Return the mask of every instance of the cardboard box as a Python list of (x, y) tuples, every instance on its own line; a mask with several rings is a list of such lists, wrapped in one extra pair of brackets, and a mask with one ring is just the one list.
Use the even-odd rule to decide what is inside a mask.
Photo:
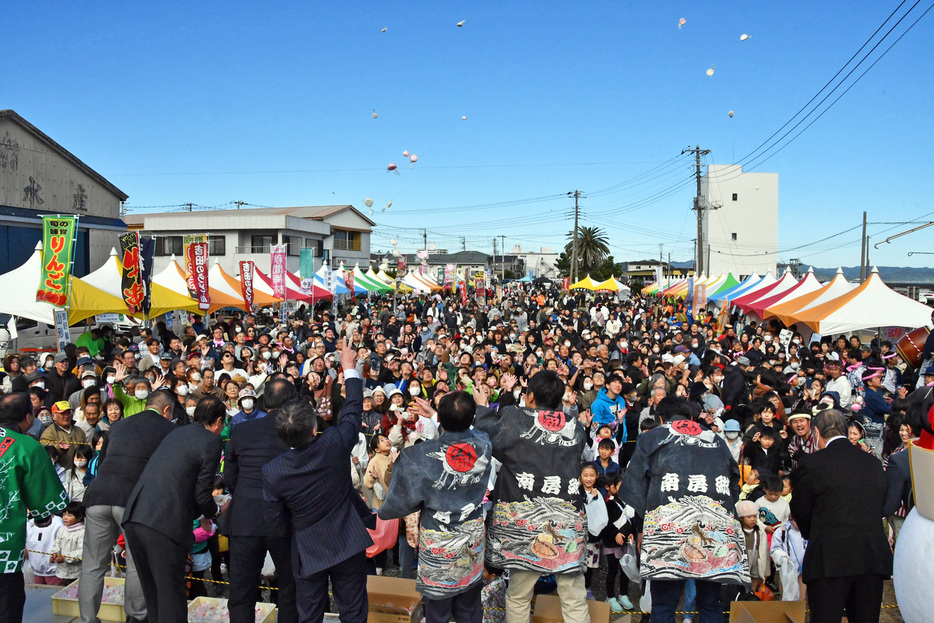
[(754, 601), (733, 601), (730, 608), (730, 623), (805, 623), (806, 601), (801, 601), (788, 602), (778, 601), (758, 602)]
[[(563, 623), (563, 616), (559, 597), (552, 595), (537, 595), (532, 615), (532, 623)], [(591, 600), (587, 600), (591, 623), (610, 623), (611, 611), (608, 603)], [(614, 620), (614, 623), (631, 623), (631, 614), (624, 614)]]
[(415, 580), (411, 580), (384, 576), (367, 576), (367, 589), (369, 605), (368, 623), (420, 623), (422, 615), (422, 598), (415, 588)]
[[(78, 585), (78, 579), (64, 588), (52, 595), (52, 609), (54, 615), (74, 617), (80, 617), (79, 600), (62, 596), (69, 589)], [(121, 623), (126, 622), (126, 612), (123, 604), (102, 603), (98, 615), (99, 620)], [(124, 578), (104, 577), (104, 587), (118, 585), (123, 586), (125, 582)]]
[[(227, 599), (220, 598), (198, 597), (188, 603), (188, 618), (191, 622), (193, 613), (203, 605), (207, 605), (226, 609), (227, 605)], [(260, 602), (256, 602), (256, 608), (260, 611), (256, 619), (257, 623), (273, 623), (276, 619), (276, 608), (275, 604)]]

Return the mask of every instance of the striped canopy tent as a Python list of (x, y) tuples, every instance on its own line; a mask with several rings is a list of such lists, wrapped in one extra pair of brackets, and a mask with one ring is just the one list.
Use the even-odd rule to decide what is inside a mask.
[[(39, 242), (31, 256), (21, 266), (0, 276), (0, 291), (4, 292), (4, 296), (0, 298), (0, 313), (8, 313), (16, 317), (26, 318), (49, 325), (54, 326), (54, 307), (48, 303), (36, 301), (36, 295), (41, 277), (41, 242)], [(126, 307), (122, 299), (99, 289), (77, 277), (72, 276), (70, 280), (69, 324), (72, 325), (95, 315), (105, 313), (126, 313)]]
[[(336, 283), (335, 294), (339, 295), (351, 293), (344, 283), (341, 271), (332, 269), (332, 277)], [(326, 266), (322, 265), (322, 267), (312, 276), (315, 283), (325, 289), (325, 280)], [(295, 274), (300, 278), (301, 276), (300, 272)]]
[(360, 282), (368, 292), (385, 293), (393, 292), (392, 286), (390, 286), (377, 279), (373, 279), (362, 271), (359, 266), (355, 266), (353, 270), (355, 285)]
[[(300, 291), (300, 285), (297, 278), (286, 271), (285, 283), (286, 295), (287, 299), (305, 302), (311, 302), (331, 298), (330, 293), (322, 288), (313, 285), (312, 293), (306, 295)], [(274, 289), (272, 283), (272, 279), (261, 271), (258, 267), (254, 267), (254, 271), (256, 278), (254, 281), (254, 290), (262, 292), (268, 296), (273, 296)]]
[(737, 306), (743, 313), (748, 313), (750, 306), (754, 303), (762, 299), (767, 298), (773, 294), (779, 294), (785, 292), (798, 284), (798, 281), (787, 267), (781, 278), (777, 281), (767, 286), (757, 288), (753, 291), (749, 291), (743, 295), (731, 301), (732, 305)]
[(394, 279), (388, 275), (385, 271), (381, 269), (377, 274), (378, 278), (386, 283), (390, 284), (394, 284)]
[(727, 290), (739, 284), (739, 282), (731, 273), (727, 273), (720, 276), (712, 283), (707, 287), (708, 292), (707, 293), (708, 298), (718, 293), (718, 292)]
[(431, 293), (431, 289), (428, 285), (421, 281), (410, 271), (402, 278), (401, 282), (417, 293), (422, 293), (426, 294)]
[(432, 292), (442, 290), (441, 286), (437, 284), (437, 282), (432, 279), (429, 273), (421, 273), (416, 271), (412, 271), (413, 276), (428, 287)]
[(593, 291), (596, 289), (596, 285), (588, 273), (588, 275), (585, 278), (569, 286), (569, 289), (573, 290), (576, 289), (584, 289)]
[(285, 271), (288, 298), (293, 299), (292, 292), (296, 293), (295, 300), (312, 301), (329, 300), (333, 299), (332, 293), (317, 282), (319, 281), (313, 279), (311, 285), (311, 293), (306, 294), (301, 291), (301, 279), (297, 274)]
[[(176, 293), (188, 296), (187, 274), (178, 263), (174, 254), (173, 254), (168, 265), (160, 273), (153, 275), (153, 283), (163, 286)], [(208, 285), (210, 300), (209, 313), (227, 307), (243, 308), (242, 296), (239, 300), (216, 289), (211, 284), (209, 274), (208, 279)]]
[(866, 329), (885, 327), (931, 327), (931, 307), (896, 292), (884, 284), (878, 274), (878, 270), (874, 267), (868, 279), (853, 290), (836, 298), (816, 306), (812, 306), (795, 314), (796, 321), (804, 323), (821, 335), (847, 334)]
[(680, 278), (670, 283), (667, 288), (665, 288), (658, 293), (661, 296), (674, 296), (674, 293), (683, 287), (686, 288), (688, 282), (688, 278)]
[[(153, 281), (151, 285), (151, 305), (149, 313), (150, 319), (177, 310), (181, 310), (198, 313), (198, 302), (187, 294), (187, 289), (184, 294), (173, 291)], [(109, 256), (102, 266), (82, 279), (96, 288), (117, 298), (123, 300), (122, 287), (122, 278), (123, 264), (113, 247)], [(125, 304), (118, 313), (129, 314)], [(144, 314), (140, 313), (134, 317), (144, 318)]]
[(844, 276), (842, 268), (838, 268), (835, 277), (819, 289), (784, 302), (770, 306), (765, 309), (765, 317), (775, 317), (786, 326), (790, 326), (796, 322), (795, 314), (799, 311), (804, 311), (814, 306), (821, 305), (853, 290), (857, 286), (848, 282)]
[[(246, 311), (246, 303), (242, 293), (242, 283), (240, 279), (232, 276), (225, 272), (215, 259), (215, 262), (209, 271), (209, 283), (214, 287), (226, 294), (232, 297), (239, 299), (242, 305), (241, 309)], [(263, 307), (271, 305), (278, 304), (281, 300), (254, 287), (254, 303), (259, 307)]]
[(708, 294), (708, 302), (718, 304), (727, 299), (731, 300), (741, 295), (751, 288), (761, 282), (764, 278), (759, 276), (755, 271), (754, 273), (742, 282), (728, 289), (720, 291), (712, 296)]
[(804, 278), (791, 288), (781, 293), (772, 293), (768, 296), (753, 303), (747, 313), (753, 313), (757, 315), (761, 318), (767, 318), (766, 309), (774, 305), (778, 305), (809, 293), (820, 289), (821, 285), (818, 280), (814, 277), (813, 268), (809, 268)]

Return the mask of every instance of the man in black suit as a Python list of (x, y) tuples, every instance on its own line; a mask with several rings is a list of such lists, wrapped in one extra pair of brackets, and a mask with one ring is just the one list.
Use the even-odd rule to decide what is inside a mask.
[(147, 620), (151, 623), (187, 621), (187, 607), (184, 577), (187, 554), (193, 544), (193, 522), (200, 517), (213, 519), (227, 508), (218, 508), (213, 499), (213, 486), (222, 450), (219, 435), (225, 424), (226, 407), (220, 400), (212, 395), (198, 401), (192, 425), (177, 428), (166, 437), (152, 455), (130, 496), (122, 522), (127, 542), (134, 555), (147, 606)]
[(263, 469), (266, 523), (270, 525), (290, 525), (294, 552), (293, 571), (296, 581), (299, 621), (321, 623), (328, 602), (328, 583), (329, 579), (344, 623), (363, 623), (367, 620), (368, 606), (366, 590), (366, 549), (373, 543), (365, 527), (375, 527), (375, 516), (353, 489), (349, 466), (351, 450), (357, 442), (361, 427), (362, 403), (362, 381), (355, 369), (356, 352), (340, 344), (347, 400), (339, 423), (317, 436), (317, 417), (310, 404), (300, 400), (292, 401), (283, 406), (275, 419), (277, 432), (290, 450), (267, 464)]
[[(164, 438), (176, 428), (170, 421), (173, 411), (174, 396), (169, 391), (155, 391), (148, 398), (145, 410), (133, 416), (113, 423), (105, 439), (100, 454), (98, 473), (86, 492), (83, 501), (86, 508), (85, 533), (79, 589), (79, 605), (82, 623), (100, 623), (97, 614), (100, 608), (105, 574), (108, 569), (113, 548), (121, 531), (121, 523), (127, 502), (149, 459)], [(146, 620), (146, 605), (132, 551), (126, 548), (127, 572), (125, 590), (125, 607), (128, 623)]]
[(242, 422), (233, 428), (225, 455), (224, 478), (232, 497), (229, 516), (230, 580), (230, 597), (228, 603), (231, 623), (253, 623), (255, 603), (259, 597), (259, 585), (266, 552), (270, 552), (278, 575), (278, 622), (283, 623), (295, 623), (298, 618), (295, 602), (295, 584), (292, 571), (289, 530), (286, 523), (272, 524), (263, 521), (263, 467), (273, 459), (290, 449), (277, 435), (275, 426), (276, 416), (283, 405), (297, 396), (294, 385), (286, 379), (278, 378), (266, 384), (264, 392), (265, 405), (269, 411), (266, 417)]
[(881, 524), (887, 484), (880, 460), (848, 442), (846, 417), (839, 411), (829, 408), (815, 416), (813, 422), (819, 450), (803, 459), (793, 474), (792, 516), (796, 521), (804, 538), (809, 540), (803, 564), (803, 579), (806, 583), (812, 623), (838, 623), (845, 614), (851, 623), (875, 622), (879, 620), (883, 594), (883, 581), (893, 573), (893, 558)]

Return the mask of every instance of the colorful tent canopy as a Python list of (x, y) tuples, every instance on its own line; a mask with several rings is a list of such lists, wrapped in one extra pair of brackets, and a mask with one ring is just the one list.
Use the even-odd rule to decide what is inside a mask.
[(780, 294), (795, 286), (798, 282), (789, 269), (786, 269), (780, 280), (766, 286), (747, 292), (741, 296), (734, 299), (731, 303), (745, 313), (749, 311), (750, 306), (754, 303), (762, 299), (767, 298), (773, 294)]
[(411, 288), (416, 292), (421, 293), (430, 293), (431, 289), (428, 285), (418, 280), (416, 276), (410, 271), (402, 278), (402, 282)]
[[(178, 309), (198, 313), (198, 302), (186, 293), (182, 294), (172, 291), (157, 283), (153, 282), (151, 286), (151, 304), (149, 315), (152, 318)], [(117, 256), (116, 250), (112, 249), (109, 257), (100, 268), (99, 268), (82, 279), (102, 291), (122, 300), (122, 262)], [(127, 314), (128, 310), (125, 305), (119, 313)], [(136, 318), (143, 318), (144, 314), (137, 314)]]
[[(158, 284), (178, 294), (188, 296), (187, 273), (181, 268), (174, 255), (164, 270), (153, 276), (153, 283)], [(210, 301), (210, 307), (208, 311), (213, 312), (226, 307), (243, 308), (242, 296), (239, 300), (218, 290), (211, 284), (209, 275), (208, 282)]]
[(581, 280), (574, 284), (570, 285), (569, 289), (586, 289), (592, 291), (596, 289), (596, 285), (588, 274), (585, 278)]
[(805, 323), (820, 335), (846, 334), (865, 329), (887, 327), (912, 327), (931, 326), (931, 308), (894, 291), (884, 284), (878, 274), (878, 270), (874, 267), (868, 279), (853, 290), (834, 299), (795, 314), (796, 321)]
[(815, 291), (820, 289), (821, 285), (818, 280), (814, 277), (813, 268), (810, 267), (804, 278), (791, 288), (783, 292), (777, 293), (773, 291), (766, 297), (758, 300), (750, 306), (746, 313), (753, 313), (763, 318), (766, 316), (765, 310), (773, 305), (777, 305)]
[[(313, 302), (319, 300), (332, 298), (330, 293), (323, 289), (317, 286), (313, 286), (312, 293), (306, 294), (301, 292), (298, 278), (286, 271), (285, 283), (286, 295), (287, 299), (303, 302)], [(262, 272), (259, 268), (255, 267), (254, 270), (256, 278), (254, 281), (254, 290), (262, 292), (268, 296), (273, 296), (274, 289), (271, 278)]]
[(393, 288), (387, 284), (383, 283), (381, 280), (372, 278), (361, 270), (359, 266), (355, 266), (353, 270), (355, 283), (362, 282), (367, 291), (382, 293), (392, 292)]
[(412, 271), (413, 276), (428, 287), (432, 291), (439, 291), (443, 288), (431, 277), (429, 273), (423, 273)]
[(803, 311), (811, 307), (819, 305), (834, 299), (854, 289), (856, 284), (850, 284), (844, 277), (842, 268), (838, 268), (834, 278), (819, 289), (796, 298), (766, 308), (764, 317), (775, 317), (788, 327), (796, 322), (795, 315), (798, 311)]
[(708, 300), (720, 292), (728, 290), (739, 284), (739, 281), (730, 273), (721, 276), (708, 286), (707, 291)]
[(688, 278), (681, 278), (671, 284), (666, 288), (659, 293), (662, 296), (676, 296), (678, 292), (684, 289), (686, 293), (686, 290), (688, 282)]
[[(331, 270), (333, 279), (335, 286), (335, 294), (339, 295), (344, 294), (348, 294), (351, 292), (344, 283), (341, 271), (335, 270)], [(316, 284), (325, 289), (325, 276), (328, 268), (323, 264), (320, 269), (315, 273), (313, 277)], [(300, 278), (301, 276), (299, 272), (295, 274)]]
[[(246, 310), (246, 303), (243, 297), (241, 280), (230, 275), (224, 271), (216, 261), (209, 271), (209, 284), (222, 292), (234, 298), (239, 298), (241, 305), (241, 309)], [(259, 307), (263, 307), (279, 303), (281, 300), (254, 287), (254, 303)]]
[(606, 280), (595, 285), (596, 290), (607, 290), (615, 292), (622, 291), (629, 291), (628, 287), (621, 283), (612, 276), (611, 276)]
[(749, 277), (740, 283), (726, 290), (721, 290), (712, 296), (708, 294), (708, 302), (718, 304), (727, 299), (731, 300), (739, 296), (762, 281), (764, 278), (759, 276), (755, 271)]

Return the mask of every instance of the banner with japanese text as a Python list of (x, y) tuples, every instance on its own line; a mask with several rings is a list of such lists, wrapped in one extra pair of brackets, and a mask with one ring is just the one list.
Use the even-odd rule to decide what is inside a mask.
[(404, 276), (406, 269), (407, 264), (406, 260), (406, 256), (403, 254), (398, 257), (397, 262), (397, 272), (400, 279)]
[(135, 231), (119, 235), (121, 265), (121, 295), (130, 315), (135, 315), (142, 311), (146, 296), (146, 289), (142, 278), (139, 233)]
[(300, 291), (307, 295), (312, 293), (315, 273), (314, 262), (314, 248), (304, 248), (300, 250), (299, 267), (299, 271), (301, 276), (300, 281)]
[(447, 286), (451, 286), (455, 283), (456, 266), (453, 264), (447, 264), (444, 268), (444, 272), (443, 285)]
[(252, 313), (256, 311), (255, 298), (253, 285), (255, 272), (254, 270), (255, 266), (253, 261), (240, 261), (239, 266), (240, 270), (241, 292), (245, 302), (248, 312)]
[(570, 286), (570, 278), (566, 277), (562, 279), (562, 289), (565, 290), (569, 290)]
[(286, 250), (285, 245), (272, 245), (270, 249), (271, 263), (270, 278), (272, 282), (273, 294), (276, 298), (286, 299)]
[(36, 301), (49, 303), (54, 306), (63, 307), (67, 306), (69, 295), (69, 286), (78, 220), (77, 216), (43, 216), (43, 244), (41, 256), (41, 266), (40, 281), (36, 296)]
[(155, 239), (152, 237), (140, 237), (139, 241), (140, 255), (140, 269), (145, 291), (145, 297), (143, 303), (143, 311), (148, 316), (151, 308), (153, 268), (154, 261)]
[(344, 282), (346, 287), (350, 290), (351, 298), (355, 298), (354, 276), (354, 272), (351, 270), (344, 270), (343, 273)]
[(191, 296), (197, 300), (199, 309), (205, 311), (210, 310), (210, 293), (208, 283), (208, 243), (206, 235), (188, 235), (184, 237), (186, 264), (186, 270), (188, 274), (187, 283)]
[(468, 298), (467, 289), (467, 283), (468, 282), (464, 281), (459, 283), (461, 298), (461, 303), (466, 306)]

